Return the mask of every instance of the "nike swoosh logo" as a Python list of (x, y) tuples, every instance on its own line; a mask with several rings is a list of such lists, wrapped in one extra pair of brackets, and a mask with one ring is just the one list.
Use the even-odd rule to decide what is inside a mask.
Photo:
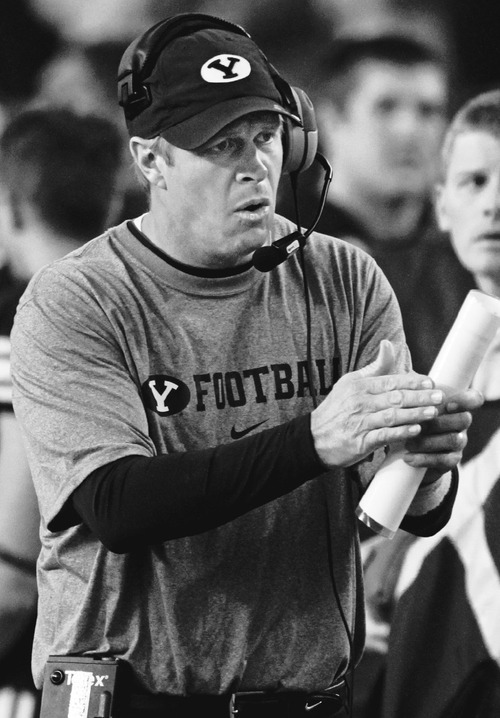
[(236, 440), (245, 436), (260, 426), (268, 421), (268, 418), (255, 424), (240, 431), (237, 430), (233, 424), (230, 435), (232, 439)]
[(307, 711), (311, 711), (322, 704), (322, 701), (318, 701), (318, 702), (310, 704), (309, 702), (306, 702), (305, 706), (305, 710)]

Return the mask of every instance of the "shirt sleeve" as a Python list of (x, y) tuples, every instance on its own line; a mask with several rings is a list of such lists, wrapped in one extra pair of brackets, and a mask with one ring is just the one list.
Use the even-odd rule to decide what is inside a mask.
[[(406, 531), (415, 535), (426, 537), (434, 535), (444, 527), (449, 521), (453, 508), (458, 490), (459, 476), (458, 468), (454, 468), (451, 473), (451, 481), (447, 492), (442, 500), (425, 513), (414, 514), (408, 513), (404, 518), (401, 524), (401, 528)], [(414, 501), (418, 500), (418, 493), (432, 491), (432, 487), (428, 486), (424, 486), (419, 489)], [(439, 481), (446, 481), (449, 475), (448, 473)]]
[(20, 424), (37, 493), (43, 524), (48, 523), (57, 515), (75, 488), (96, 469), (125, 456), (155, 456), (156, 450), (148, 430), (148, 422), (132, 362), (126, 353), (126, 344), (102, 307), (87, 277), (76, 279), (60, 272), (55, 264), (44, 269), (33, 279), (19, 305), (11, 335), (11, 366), (14, 409)]
[(108, 549), (120, 553), (146, 545), (203, 532), (221, 525), (289, 492), (325, 471), (315, 451), (310, 430), (310, 413), (279, 426), (213, 449), (158, 456), (153, 458), (131, 457), (119, 460), (94, 472), (75, 490), (70, 503), (48, 527), (53, 530), (59, 530), (81, 520), (86, 523)]

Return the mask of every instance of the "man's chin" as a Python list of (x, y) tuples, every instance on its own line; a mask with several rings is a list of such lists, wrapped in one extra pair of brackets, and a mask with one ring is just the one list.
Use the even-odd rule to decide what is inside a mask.
[(230, 268), (244, 265), (252, 262), (255, 251), (261, 247), (269, 243), (269, 241), (253, 242), (246, 241), (239, 243), (237, 248), (234, 252), (226, 253), (222, 256), (220, 256), (216, 263), (221, 268)]
[(263, 227), (259, 229), (255, 229), (251, 232), (245, 233), (241, 236), (240, 245), (242, 252), (253, 253), (258, 249), (271, 243), (271, 230), (267, 227)]

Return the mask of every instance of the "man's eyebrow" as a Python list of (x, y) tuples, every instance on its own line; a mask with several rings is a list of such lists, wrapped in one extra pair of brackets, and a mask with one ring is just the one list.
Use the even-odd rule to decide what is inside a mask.
[(268, 113), (269, 115), (258, 118), (250, 118), (246, 120), (237, 120), (220, 130), (216, 134), (197, 149), (201, 150), (205, 147), (216, 143), (222, 139), (237, 136), (240, 131), (249, 124), (256, 127), (267, 130), (278, 130), (282, 125), (282, 121), (280, 115)]
[(280, 115), (276, 113), (270, 113), (261, 117), (260, 121), (264, 124), (266, 124), (274, 126), (278, 126), (282, 123), (282, 119)]
[(282, 123), (281, 122), (280, 118), (270, 118), (267, 120), (262, 121), (262, 125), (267, 126), (265, 127), (279, 128)]

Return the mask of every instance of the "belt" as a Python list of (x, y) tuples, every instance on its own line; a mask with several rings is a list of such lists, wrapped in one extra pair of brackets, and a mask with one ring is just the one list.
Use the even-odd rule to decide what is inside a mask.
[(127, 702), (128, 706), (122, 718), (204, 718), (209, 715), (218, 718), (326, 718), (341, 716), (347, 705), (345, 683), (341, 683), (325, 691), (311, 694), (286, 692), (278, 693), (252, 692), (235, 693), (230, 695), (206, 696), (199, 695), (184, 697), (178, 696), (143, 694), (132, 694)]

